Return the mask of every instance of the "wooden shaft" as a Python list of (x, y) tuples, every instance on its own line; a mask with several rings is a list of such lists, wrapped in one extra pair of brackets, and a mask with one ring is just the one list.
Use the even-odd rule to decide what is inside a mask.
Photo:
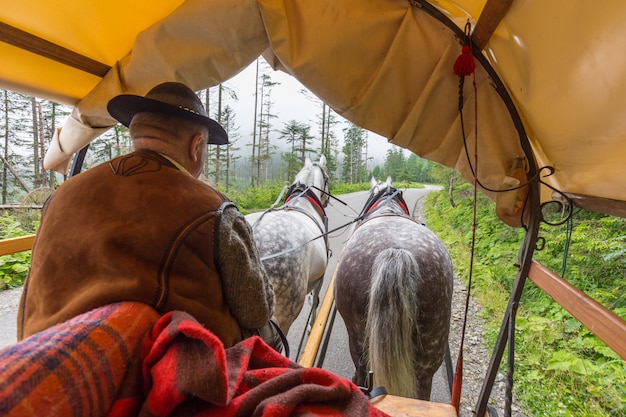
[(328, 319), (334, 299), (334, 283), (336, 268), (328, 286), (323, 300), (321, 306), (306, 343), (301, 357), (298, 363), (305, 367), (312, 367), (315, 361)]

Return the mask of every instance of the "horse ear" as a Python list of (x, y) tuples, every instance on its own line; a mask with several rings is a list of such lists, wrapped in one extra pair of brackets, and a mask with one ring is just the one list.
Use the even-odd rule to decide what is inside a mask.
[(386, 182), (389, 187), (392, 185), (392, 180), (391, 176), (388, 176)]
[(313, 163), (312, 162), (311, 160), (308, 156), (306, 157), (305, 158), (305, 165), (309, 165)]
[(371, 179), (370, 183), (371, 187), (371, 188), (375, 187), (378, 183), (374, 176), (372, 176)]
[(322, 154), (320, 157), (318, 164), (324, 167), (326, 166), (327, 161), (325, 155)]

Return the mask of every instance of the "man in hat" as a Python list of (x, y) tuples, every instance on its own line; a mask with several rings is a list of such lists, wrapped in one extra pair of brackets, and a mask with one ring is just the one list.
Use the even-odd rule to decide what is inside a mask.
[(95, 308), (121, 301), (137, 301), (151, 305), (161, 313), (176, 310), (186, 311), (221, 339), (228, 348), (262, 327), (262, 337), (278, 350), (281, 342), (269, 322), (274, 309), (274, 293), (251, 236), (251, 229), (235, 205), (219, 192), (197, 179), (206, 161), (207, 144), (228, 144), (227, 134), (219, 124), (208, 117), (202, 103), (192, 90), (180, 83), (167, 82), (154, 87), (146, 96), (120, 95), (109, 101), (107, 109), (114, 118), (129, 128), (134, 151), (72, 177), (58, 188), (45, 204), (32, 253), (31, 268), (25, 284), (18, 314), (18, 336), (19, 340)]

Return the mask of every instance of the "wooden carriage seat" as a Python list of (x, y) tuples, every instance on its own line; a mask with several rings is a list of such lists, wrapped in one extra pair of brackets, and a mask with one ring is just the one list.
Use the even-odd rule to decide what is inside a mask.
[(381, 395), (370, 400), (374, 406), (393, 417), (457, 417), (455, 408), (449, 404), (440, 403), (420, 400), (390, 395)]

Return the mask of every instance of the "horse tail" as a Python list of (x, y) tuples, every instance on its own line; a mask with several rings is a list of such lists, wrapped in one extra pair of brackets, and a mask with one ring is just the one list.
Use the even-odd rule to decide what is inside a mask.
[(419, 295), (417, 286), (420, 275), (419, 267), (409, 250), (389, 248), (379, 254), (373, 263), (366, 330), (366, 341), (365, 346), (369, 346), (368, 353), (369, 367), (373, 372), (375, 386), (384, 386), (390, 394), (406, 397), (416, 397), (417, 377), (415, 367), (419, 338), (417, 323), (419, 307), (418, 302)]

